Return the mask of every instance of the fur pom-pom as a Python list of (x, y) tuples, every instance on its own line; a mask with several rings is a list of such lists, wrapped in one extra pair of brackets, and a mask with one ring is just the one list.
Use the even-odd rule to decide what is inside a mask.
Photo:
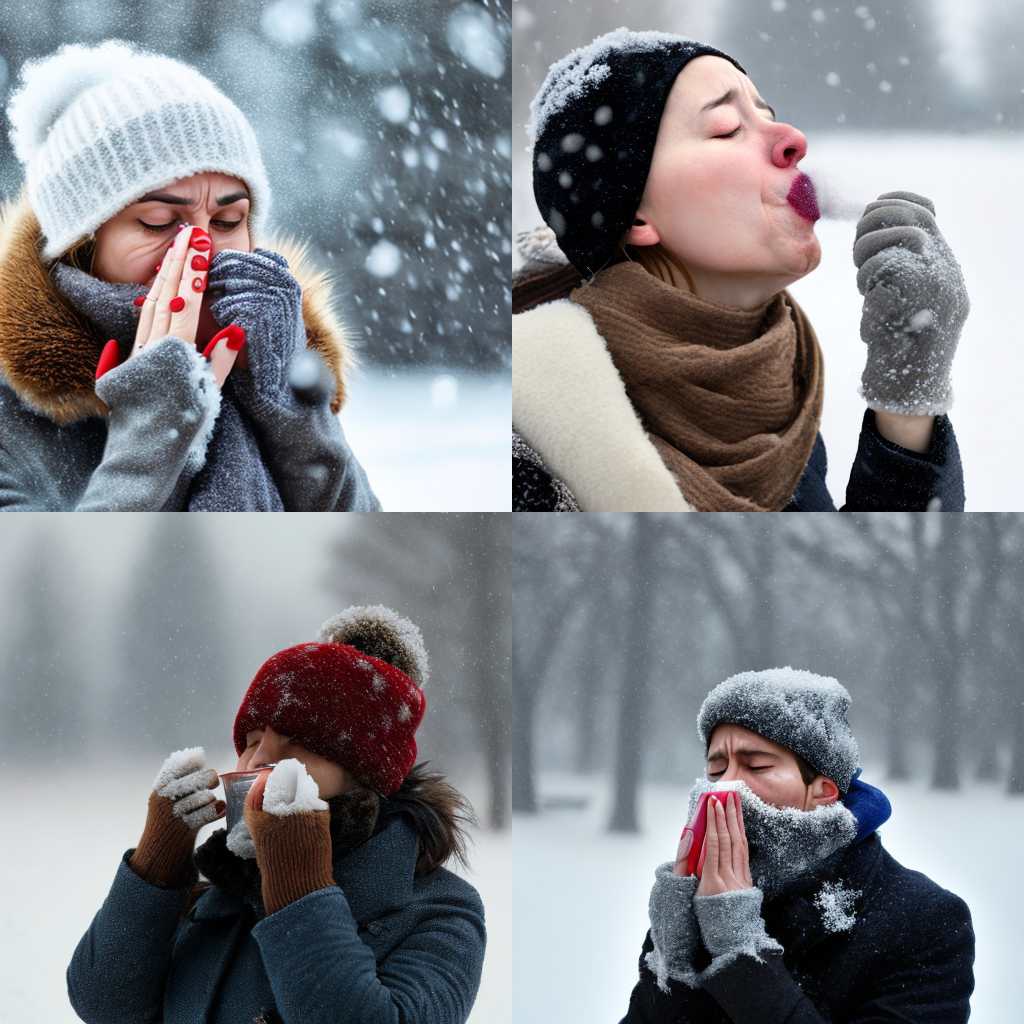
[(22, 68), (18, 85), (7, 107), (11, 143), (17, 157), (23, 163), (29, 162), (36, 151), (45, 142), (51, 128), (61, 115), (82, 92), (95, 85), (122, 74), (125, 67), (139, 52), (128, 43), (118, 40), (109, 40), (97, 46), (67, 44), (48, 56), (28, 62)]
[(345, 644), (392, 665), (407, 675), (421, 688), (429, 678), (429, 662), (421, 631), (415, 624), (385, 606), (352, 606), (324, 622), (319, 631), (318, 641)]

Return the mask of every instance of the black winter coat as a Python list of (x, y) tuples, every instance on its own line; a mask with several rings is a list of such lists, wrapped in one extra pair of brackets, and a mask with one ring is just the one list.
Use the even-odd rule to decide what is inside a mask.
[[(885, 1022), (923, 1024), (961, 1024), (969, 1019), (969, 998), (973, 990), (974, 933), (967, 903), (920, 873), (903, 867), (884, 849), (877, 832), (828, 858), (815, 870), (793, 881), (783, 892), (764, 899), (762, 912), (767, 932), (783, 946), (784, 953), (762, 953), (763, 963), (743, 954), (696, 989), (670, 979), (668, 995), (659, 988), (644, 959), (653, 946), (649, 932), (640, 959), (640, 976), (621, 1024), (881, 1024)], [(813, 900), (824, 881), (840, 881), (844, 888), (863, 891), (856, 903), (856, 922), (849, 932), (829, 933)], [(709, 953), (701, 946), (695, 968), (701, 972), (710, 962)]]

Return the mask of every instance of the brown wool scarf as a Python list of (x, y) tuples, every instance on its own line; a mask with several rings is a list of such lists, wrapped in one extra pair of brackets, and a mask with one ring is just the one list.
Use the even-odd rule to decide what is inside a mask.
[(649, 436), (689, 503), (699, 511), (779, 511), (788, 505), (810, 457), (819, 428), (823, 397), (823, 357), (811, 324), (791, 296), (784, 291), (758, 310), (746, 311), (715, 305), (661, 280), (633, 261), (607, 267), (569, 297), (590, 313), (625, 384), (626, 391)]

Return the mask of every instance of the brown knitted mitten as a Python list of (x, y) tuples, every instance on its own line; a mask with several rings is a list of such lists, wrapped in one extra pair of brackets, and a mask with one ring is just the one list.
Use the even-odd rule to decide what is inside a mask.
[(255, 846), (261, 878), (263, 905), (268, 915), (312, 892), (334, 885), (329, 811), (312, 811), (283, 815), (277, 815), (247, 807), (245, 811), (245, 818)]

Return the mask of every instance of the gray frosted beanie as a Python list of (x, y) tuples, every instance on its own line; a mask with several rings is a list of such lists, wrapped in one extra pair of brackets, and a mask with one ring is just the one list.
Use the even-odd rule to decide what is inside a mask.
[(736, 60), (715, 48), (674, 35), (656, 32), (633, 32), (621, 27), (573, 51), (552, 66), (531, 105), (530, 132), (533, 144), (533, 181), (535, 198), (542, 217), (554, 232), (565, 257), (587, 278), (608, 264), (625, 232), (632, 224), (644, 192), (664, 107), (676, 77), (691, 60), (706, 55), (722, 57), (744, 71)]
[(736, 674), (714, 687), (704, 701), (698, 715), (698, 733), (706, 749), (716, 726), (725, 723), (739, 725), (796, 753), (820, 774), (834, 781), (845, 796), (859, 764), (859, 750), (848, 724), (847, 714), (851, 701), (850, 694), (837, 680), (804, 670), (786, 667)]
[(255, 133), (242, 111), (196, 69), (166, 56), (145, 52), (116, 39), (95, 46), (65, 45), (51, 55), (25, 64), (7, 110), (11, 143), (25, 170), (28, 200), (39, 221), (44, 238), (43, 258), (54, 260), (142, 195), (201, 172), (218, 172), (244, 180), (251, 196), (250, 226), (255, 235), (262, 232), (270, 205), (270, 190)]

